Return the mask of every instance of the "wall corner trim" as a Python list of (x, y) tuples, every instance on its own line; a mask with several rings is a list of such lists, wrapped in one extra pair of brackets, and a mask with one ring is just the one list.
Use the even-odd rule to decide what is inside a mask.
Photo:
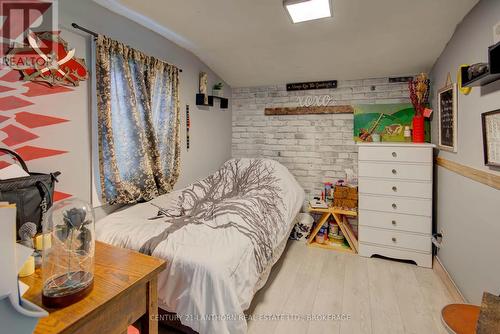
[(441, 280), (445, 286), (448, 292), (452, 298), (453, 302), (458, 303), (467, 303), (467, 301), (460, 291), (441, 261), (437, 256), (434, 256), (433, 270), (436, 274)]

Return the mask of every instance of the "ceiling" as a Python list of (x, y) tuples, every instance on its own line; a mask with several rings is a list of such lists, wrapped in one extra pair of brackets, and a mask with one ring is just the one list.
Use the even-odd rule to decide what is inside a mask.
[(282, 5), (282, 0), (119, 0), (93, 0), (98, 3), (120, 14), (128, 17), (154, 30), (195, 54), (230, 85), (236, 87), (331, 79), (341, 80), (411, 74), (423, 71), (429, 71), (451, 37), (457, 24), (479, 0), (333, 0), (333, 18), (324, 19), (296, 24), (292, 24)]

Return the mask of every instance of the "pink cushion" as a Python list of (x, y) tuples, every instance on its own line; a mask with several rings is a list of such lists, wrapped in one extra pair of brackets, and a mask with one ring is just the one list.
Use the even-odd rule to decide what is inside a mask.
[(127, 332), (127, 334), (140, 334), (139, 330), (133, 326), (129, 326)]

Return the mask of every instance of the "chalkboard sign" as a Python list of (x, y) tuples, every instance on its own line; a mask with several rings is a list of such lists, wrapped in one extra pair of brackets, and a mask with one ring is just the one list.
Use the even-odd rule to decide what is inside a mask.
[(438, 91), (439, 137), (439, 147), (442, 149), (457, 152), (457, 88), (456, 84), (452, 84), (443, 88)]
[(307, 90), (324, 89), (332, 89), (337, 88), (337, 80), (332, 80), (328, 81), (307, 82), (295, 83), (290, 83), (286, 84), (286, 90), (289, 91)]

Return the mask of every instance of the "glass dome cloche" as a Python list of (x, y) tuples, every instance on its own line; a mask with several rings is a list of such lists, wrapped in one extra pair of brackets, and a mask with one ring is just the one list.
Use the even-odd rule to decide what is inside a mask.
[(75, 198), (55, 203), (47, 212), (43, 224), (42, 276), (43, 283), (42, 302), (46, 307), (57, 308), (69, 305), (82, 299), (90, 293), (93, 287), (95, 244), (94, 212), (90, 204)]

